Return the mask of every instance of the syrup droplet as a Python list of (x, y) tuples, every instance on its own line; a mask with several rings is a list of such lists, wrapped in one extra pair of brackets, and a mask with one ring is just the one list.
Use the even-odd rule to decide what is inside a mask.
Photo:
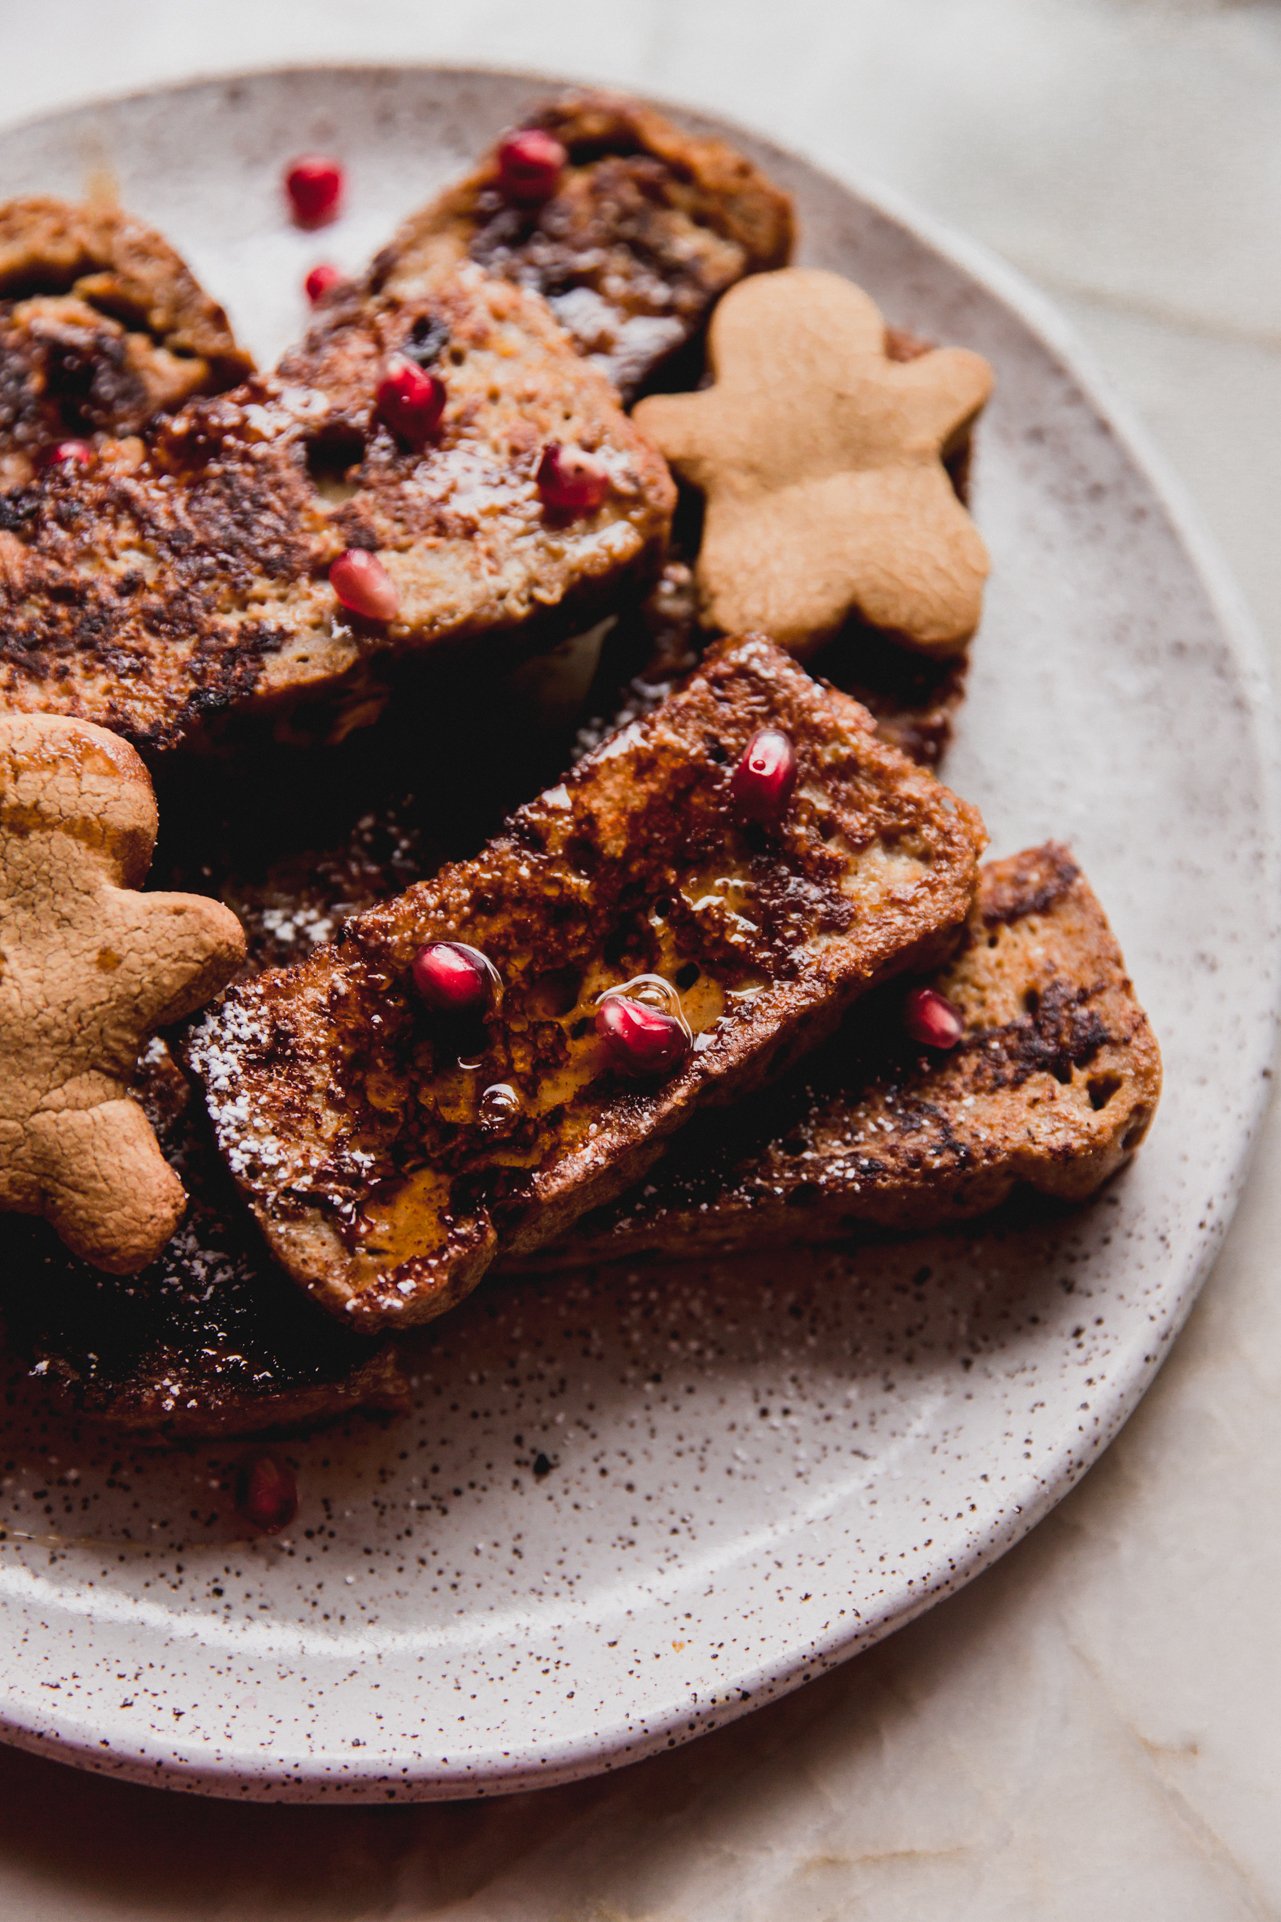
[(509, 1083), (497, 1083), (485, 1089), (479, 1098), (478, 1111), (481, 1127), (494, 1131), (511, 1126), (522, 1116), (523, 1108), (519, 1094)]

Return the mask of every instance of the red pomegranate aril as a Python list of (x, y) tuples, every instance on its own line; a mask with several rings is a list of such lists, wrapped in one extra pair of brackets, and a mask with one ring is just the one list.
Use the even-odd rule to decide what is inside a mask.
[(417, 451), (423, 447), (439, 426), (446, 400), (446, 389), (441, 379), (403, 355), (396, 355), (387, 362), (376, 392), (376, 411), (385, 424), (403, 441)]
[(607, 472), (599, 460), (580, 449), (551, 442), (544, 448), (536, 474), (536, 482), (544, 508), (554, 515), (569, 518), (585, 517), (597, 511), (604, 501), (609, 485)]
[(398, 594), (394, 583), (376, 554), (362, 549), (348, 549), (335, 560), (329, 570), (330, 583), (340, 603), (349, 611), (370, 620), (384, 623), (394, 619), (398, 609)]
[(692, 1038), (683, 1020), (622, 993), (608, 995), (596, 1005), (595, 1025), (613, 1067), (634, 1078), (654, 1078), (670, 1075), (682, 1065), (692, 1049)]
[(307, 274), (304, 281), (304, 288), (308, 301), (313, 305), (318, 304), (331, 289), (340, 284), (344, 277), (337, 267), (329, 263), (317, 263)]
[(497, 970), (481, 951), (464, 943), (448, 941), (435, 941), (424, 946), (414, 958), (411, 971), (414, 986), (419, 996), (434, 1012), (458, 1019), (476, 1020), (487, 1014), (493, 1005), (499, 985)]
[(69, 438), (51, 445), (42, 455), (40, 464), (48, 468), (60, 466), (87, 465), (93, 458), (93, 448), (85, 439)]
[(731, 779), (730, 790), (735, 810), (747, 819), (764, 824), (777, 823), (787, 811), (797, 780), (797, 758), (791, 739), (782, 730), (767, 728), (757, 732), (750, 741)]
[(344, 173), (340, 163), (331, 157), (313, 154), (298, 157), (287, 167), (284, 178), (285, 188), (295, 222), (301, 226), (310, 228), (324, 224), (335, 217), (340, 207), (344, 185)]
[(568, 157), (565, 147), (551, 133), (533, 127), (506, 135), (498, 149), (498, 175), (500, 191), (506, 199), (524, 205), (539, 205), (550, 199), (557, 191)]
[(957, 1009), (941, 994), (932, 988), (922, 987), (909, 991), (904, 1004), (904, 1023), (909, 1036), (921, 1045), (940, 1050), (948, 1050), (956, 1046), (963, 1034), (963, 1023)]
[(242, 1518), (261, 1533), (277, 1533), (289, 1526), (296, 1517), (298, 1506), (296, 1478), (291, 1467), (277, 1456), (270, 1454), (257, 1454), (243, 1465), (238, 1478), (237, 1507)]

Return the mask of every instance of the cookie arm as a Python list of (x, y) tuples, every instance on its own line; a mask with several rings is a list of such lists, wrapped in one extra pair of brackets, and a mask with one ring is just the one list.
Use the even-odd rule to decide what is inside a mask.
[(123, 1097), (88, 1109), (71, 1109), (35, 1115), (28, 1126), (27, 1158), (43, 1199), (41, 1210), (70, 1251), (94, 1266), (112, 1274), (135, 1273), (157, 1257), (181, 1221), (187, 1200), (182, 1183), (164, 1159), (152, 1128), (138, 1102)]
[(963, 348), (942, 348), (931, 351), (910, 362), (893, 367), (893, 379), (900, 401), (918, 435), (939, 442), (945, 453), (958, 434), (968, 427), (982, 410), (993, 392), (994, 378), (990, 364), (979, 354)]
[(245, 938), (235, 914), (218, 902), (201, 896), (159, 892), (142, 894), (116, 893), (113, 905), (122, 927), (122, 991), (127, 990), (130, 1009), (143, 1031), (166, 1024), (200, 1008), (227, 983), (245, 958)]
[(642, 431), (656, 444), (666, 460), (692, 482), (704, 486), (703, 472), (709, 450), (718, 450), (718, 459), (723, 455), (723, 442), (728, 423), (720, 421), (720, 396), (713, 389), (694, 394), (655, 395), (642, 400), (633, 411), (633, 418)]

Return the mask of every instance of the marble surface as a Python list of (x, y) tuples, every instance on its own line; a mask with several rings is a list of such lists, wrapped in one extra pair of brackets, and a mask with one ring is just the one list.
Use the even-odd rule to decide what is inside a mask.
[[(1158, 1385), (1098, 1469), (1028, 1541), (964, 1593), (853, 1665), (721, 1734), (605, 1781), (492, 1804), (340, 1812), (236, 1808), (128, 1788), (0, 1750), (0, 1916), (31, 1918), (443, 1918), (453, 1922), (952, 1922), (1247, 1922), (1281, 1915), (1281, 1725), (1274, 1616), (1281, 1579), (1281, 1301), (1271, 1276), (1281, 1225), (1275, 1116), (1223, 1258)], [(1157, 0), (792, 0), (785, 14), (761, 0), (481, 0), (448, 13), (408, 1), (258, 5), (221, 0), (214, 45), (206, 9), (66, 0), (58, 10), (0, 9), (6, 120), (101, 91), (200, 72), (310, 58), (494, 59), (630, 83), (735, 114), (837, 166), (881, 180), (1002, 251), (1054, 295), (1165, 447), (1234, 565), (1274, 648), (1281, 648), (1281, 253), (1281, 145), (1274, 134), (1281, 73), (1281, 16), (1273, 6)]]

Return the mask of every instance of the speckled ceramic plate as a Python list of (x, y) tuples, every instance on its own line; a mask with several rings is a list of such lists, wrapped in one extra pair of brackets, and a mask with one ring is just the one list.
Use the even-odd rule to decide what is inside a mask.
[[(1258, 643), (1185, 514), (1039, 301), (988, 260), (762, 142), (736, 134), (798, 197), (805, 259), (856, 275), (904, 326), (981, 349), (997, 366), (1000, 390), (980, 435), (975, 509), (994, 553), (994, 578), (949, 778), (983, 807), (997, 853), (1057, 834), (1072, 841), (1113, 918), (1166, 1052), (1166, 1099), (1138, 1166), (1077, 1217), (847, 1255), (808, 1252), (490, 1287), (440, 1328), (412, 1416), (390, 1428), (357, 1421), (294, 1444), (304, 1508), (285, 1539), (237, 1540), (219, 1451), (167, 1454), (45, 1429), (19, 1394), (6, 1414), (0, 1718), (11, 1740), (99, 1768), (214, 1793), (302, 1800), (469, 1796), (610, 1768), (739, 1714), (857, 1651), (949, 1593), (1018, 1539), (1081, 1475), (1137, 1403), (1193, 1300), (1230, 1213), (1262, 1104), (1277, 999), (1278, 823), (1271, 723)], [(0, 191), (72, 191), (104, 173), (182, 248), (264, 358), (303, 324), (298, 282), (318, 243), (285, 227), (276, 189), (281, 159), (309, 145), (337, 149), (350, 164), (350, 212), (322, 249), (351, 267), (544, 89), (524, 77), (404, 70), (267, 74), (141, 96), (48, 119), (0, 138)]]

